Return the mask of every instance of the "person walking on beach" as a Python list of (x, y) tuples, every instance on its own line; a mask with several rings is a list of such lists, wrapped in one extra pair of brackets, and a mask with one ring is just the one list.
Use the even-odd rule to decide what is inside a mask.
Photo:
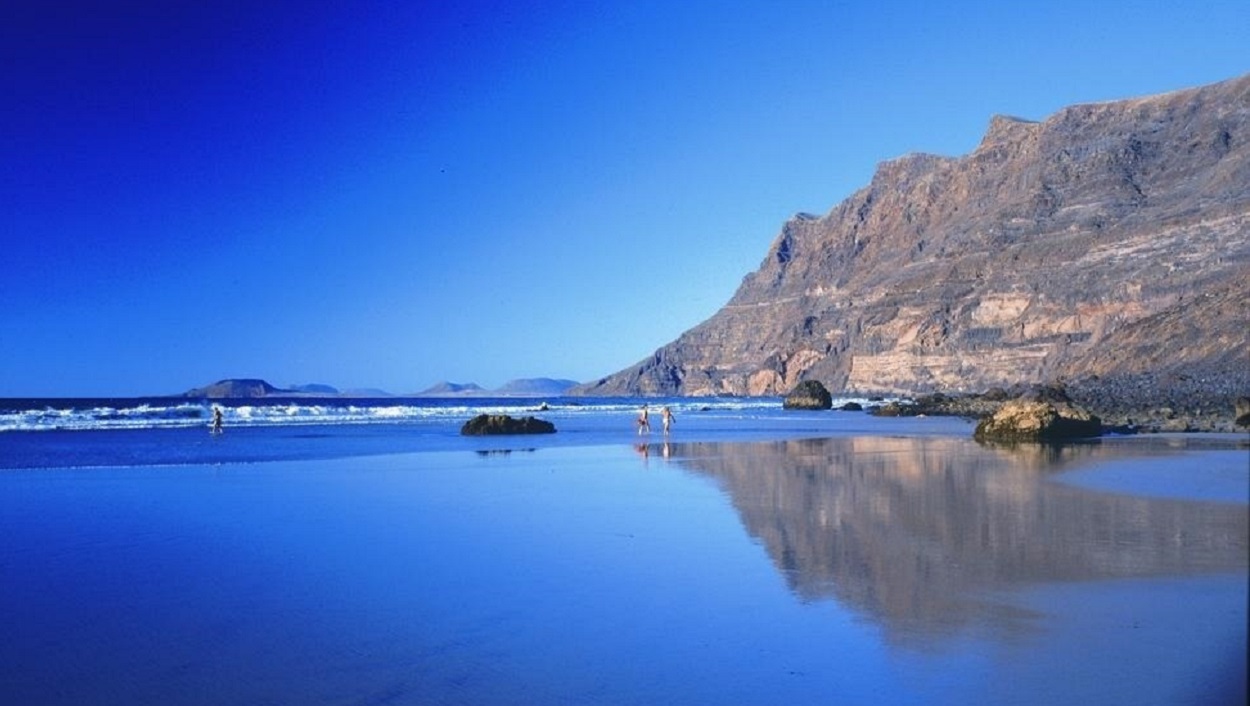
[(644, 404), (641, 409), (637, 420), (638, 434), (650, 433), (649, 416), (648, 408), (646, 404)]
[(222, 433), (223, 429), (223, 414), (220, 407), (215, 406), (213, 410), (213, 419), (211, 429), (211, 433), (216, 434)]
[(675, 418), (675, 417), (668, 406), (664, 406), (661, 413), (662, 419), (662, 428), (665, 435), (669, 434), (671, 426)]

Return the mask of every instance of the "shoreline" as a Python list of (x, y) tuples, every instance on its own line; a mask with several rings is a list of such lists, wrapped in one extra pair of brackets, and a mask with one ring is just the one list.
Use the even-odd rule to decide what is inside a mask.
[[(322, 424), (454, 421), (457, 425), (479, 413), (552, 416), (561, 429), (561, 418), (569, 413), (596, 412), (635, 416), (638, 405), (669, 403), (682, 415), (720, 411), (782, 412), (788, 420), (798, 410), (784, 408), (785, 397), (757, 396), (512, 397), (355, 399), (275, 396), (189, 399), (169, 397), (104, 398), (0, 398), (0, 436), (11, 432), (90, 431), (118, 428), (192, 427), (210, 420), (210, 407), (225, 407), (228, 427), (299, 424), (313, 426)], [(844, 390), (832, 395), (832, 411), (861, 411), (877, 417), (952, 417), (975, 421), (994, 415), (1005, 403), (1021, 398), (1067, 402), (1098, 417), (1102, 435), (1148, 433), (1250, 433), (1250, 375), (1203, 374), (1196, 371), (1191, 374), (1141, 374), (1083, 378), (1046, 384), (1021, 384), (979, 392), (960, 390), (919, 392)]]
[[(119, 468), (106, 473), (4, 474), (3, 557), (11, 569), (6, 594), (11, 627), (0, 649), (0, 694), (12, 703), (159, 702), (264, 702), (277, 688), (302, 703), (446, 701), (482, 703), (543, 702), (816, 703), (834, 697), (943, 704), (989, 702), (1222, 702), (1211, 695), (1240, 684), (1245, 628), (1245, 507), (1077, 487), (1081, 470), (1154, 458), (1163, 490), (1207, 489), (1211, 455), (1139, 454), (1129, 449), (1155, 441), (1140, 437), (1061, 455), (983, 449), (967, 438), (907, 438), (887, 435), (799, 442), (777, 440), (753, 446), (673, 440), (672, 454), (641, 457), (620, 444), (505, 454), (449, 453), (180, 468)], [(873, 420), (883, 427), (951, 427), (949, 420)], [(1071, 655), (1080, 652), (1084, 668), (1073, 673)]]
[(869, 412), (884, 416), (954, 416), (975, 420), (991, 416), (1008, 401), (1030, 396), (1060, 397), (1097, 416), (1102, 423), (1102, 434), (1209, 433), (1250, 433), (1250, 416), (1244, 411), (1238, 417), (1238, 411), (1250, 405), (1250, 382), (1237, 381), (1213, 383), (1198, 375), (1140, 375), (1093, 378), (1047, 384), (1014, 386), (1008, 389), (996, 388), (980, 393), (947, 393), (937, 392), (910, 397), (911, 402), (882, 405)]

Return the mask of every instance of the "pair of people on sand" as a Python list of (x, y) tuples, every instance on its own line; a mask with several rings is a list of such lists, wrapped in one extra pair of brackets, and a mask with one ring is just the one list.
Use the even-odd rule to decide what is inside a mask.
[[(651, 429), (650, 427), (648, 406), (644, 404), (641, 409), (637, 420), (638, 434), (650, 433)], [(667, 435), (675, 418), (668, 406), (664, 406), (661, 412), (663, 433)]]

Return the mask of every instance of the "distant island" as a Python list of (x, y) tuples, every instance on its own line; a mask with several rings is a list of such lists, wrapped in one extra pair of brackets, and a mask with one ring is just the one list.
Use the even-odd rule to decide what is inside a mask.
[[(342, 391), (332, 385), (313, 383), (278, 387), (258, 378), (229, 378), (201, 387), (194, 388), (175, 396), (193, 399), (251, 399), (271, 397), (330, 397), (363, 398), (393, 397), (397, 395), (378, 389), (361, 389)], [(406, 397), (486, 397), (490, 396), (529, 397), (561, 396), (579, 383), (574, 380), (546, 378), (528, 378), (513, 380), (494, 390), (489, 390), (475, 383), (455, 383), (444, 381), (416, 393), (400, 395)]]
[(456, 383), (444, 381), (412, 395), (419, 397), (479, 397), (484, 396), (531, 397), (560, 396), (579, 384), (577, 381), (565, 379), (541, 378), (527, 378), (512, 380), (493, 390), (486, 389), (475, 383)]
[(422, 391), (414, 394), (417, 396), (440, 397), (449, 396), (474, 396), (486, 394), (488, 391), (475, 383), (455, 383), (446, 381), (442, 381)]
[(563, 379), (541, 378), (527, 378), (509, 381), (502, 386), (493, 390), (491, 394), (495, 396), (558, 396), (564, 394), (579, 383), (578, 381)]
[(274, 396), (285, 396), (295, 394), (306, 394), (291, 390), (282, 390), (261, 379), (225, 379), (203, 387), (191, 389), (180, 396), (188, 398), (229, 399), (238, 398), (260, 398)]

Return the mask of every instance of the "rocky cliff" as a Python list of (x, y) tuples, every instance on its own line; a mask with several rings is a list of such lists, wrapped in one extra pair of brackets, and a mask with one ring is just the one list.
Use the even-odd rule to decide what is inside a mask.
[(1059, 380), (1173, 375), (1208, 380), (1233, 390), (1250, 387), (1250, 75), (1213, 85), (1146, 98), (1069, 107), (1040, 122), (995, 116), (978, 148), (959, 159), (917, 153), (882, 163), (870, 183), (823, 216), (799, 215), (784, 224), (758, 270), (748, 275), (725, 308), (638, 364), (575, 390), (585, 394), (782, 395), (802, 379), (817, 379), (836, 392), (980, 391), (991, 387)]

